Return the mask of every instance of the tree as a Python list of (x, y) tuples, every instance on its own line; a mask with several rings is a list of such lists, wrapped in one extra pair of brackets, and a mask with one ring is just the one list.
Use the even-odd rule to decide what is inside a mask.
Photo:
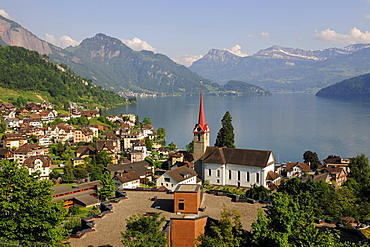
[(145, 125), (152, 125), (152, 122), (150, 118), (144, 118), (142, 124)]
[(319, 165), (321, 165), (321, 163), (316, 152), (308, 151), (306, 151), (303, 155), (303, 159), (305, 163), (310, 163), (311, 169), (316, 170)]
[(111, 153), (107, 151), (103, 151), (99, 152), (97, 156), (96, 161), (98, 164), (102, 164), (105, 168), (106, 167), (112, 162), (113, 158)]
[(66, 164), (63, 168), (63, 172), (62, 181), (65, 183), (70, 183), (74, 182), (75, 178), (73, 170), (73, 166), (69, 164)]
[(106, 198), (110, 198), (112, 195), (112, 194), (116, 189), (114, 185), (114, 181), (111, 177), (111, 176), (110, 172), (107, 171), (102, 174), (101, 182), (102, 186), (98, 192), (98, 195), (101, 200), (106, 200)]
[(217, 135), (216, 142), (214, 146), (217, 147), (222, 147), (235, 148), (234, 141), (234, 129), (232, 123), (232, 118), (228, 110), (223, 117), (221, 121), (222, 126)]
[(6, 124), (4, 120), (5, 119), (0, 119), (0, 133), (4, 133), (5, 132), (7, 127), (6, 128)]
[(250, 242), (255, 246), (329, 246), (343, 246), (339, 241), (339, 236), (328, 231), (321, 232), (315, 227), (313, 217), (312, 209), (303, 207), (296, 202), (287, 194), (278, 192), (272, 195), (272, 200), (273, 206), (268, 209), (265, 215), (260, 208), (257, 221), (253, 222)]
[(160, 213), (156, 213), (148, 216), (140, 214), (131, 216), (127, 221), (126, 227), (126, 231), (122, 235), (123, 239), (122, 240), (123, 245), (129, 247), (134, 247), (138, 246), (143, 247), (161, 247), (167, 245), (167, 239), (165, 233), (162, 232), (162, 224), (166, 221), (164, 217), (160, 217)]
[(0, 161), (0, 238), (44, 242), (56, 242), (64, 238), (67, 233), (65, 229), (60, 226), (64, 220), (67, 214), (62, 202), (52, 202), (52, 189), (53, 183), (48, 180), (37, 180), (40, 178), (38, 173), (29, 175), (28, 169), (23, 166), (19, 168), (19, 164), (6, 161)]
[(193, 140), (188, 144), (186, 146), (186, 151), (190, 153), (194, 153), (194, 140)]
[(235, 210), (231, 212), (225, 209), (225, 205), (221, 214), (221, 218), (218, 224), (214, 224), (211, 226), (209, 231), (205, 234), (200, 235), (196, 240), (197, 246), (202, 247), (214, 247), (212, 246), (224, 247), (245, 246), (245, 238), (246, 232), (242, 228), (240, 217), (240, 213)]
[(164, 139), (166, 135), (166, 128), (162, 127), (159, 127), (157, 130), (157, 135), (158, 139)]
[(270, 191), (266, 188), (263, 186), (258, 186), (255, 184), (253, 184), (251, 188), (248, 190), (247, 190), (245, 194), (246, 198), (250, 198), (261, 201), (268, 201), (270, 196)]
[(370, 185), (370, 170), (369, 161), (365, 154), (361, 154), (351, 159), (351, 160), (349, 164), (350, 172), (350, 177), (352, 178), (358, 183), (363, 186), (365, 186)]

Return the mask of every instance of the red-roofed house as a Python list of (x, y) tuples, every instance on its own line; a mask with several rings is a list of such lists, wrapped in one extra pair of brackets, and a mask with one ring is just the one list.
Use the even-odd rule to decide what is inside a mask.
[(286, 163), (286, 169), (285, 167), (286, 176), (287, 178), (298, 177), (300, 178), (301, 177), (306, 175), (304, 174), (310, 172), (310, 165), (307, 163), (303, 163), (297, 162), (295, 163), (290, 162)]

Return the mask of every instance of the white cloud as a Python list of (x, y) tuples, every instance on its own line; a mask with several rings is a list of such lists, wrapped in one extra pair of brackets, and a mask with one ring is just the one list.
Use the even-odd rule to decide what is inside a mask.
[(226, 50), (235, 55), (242, 57), (248, 56), (247, 54), (242, 52), (241, 50), (241, 46), (240, 45), (236, 45), (234, 46), (230, 49), (225, 49), (227, 48), (223, 49)]
[(273, 37), (267, 32), (261, 32), (260, 34), (256, 36), (251, 34), (247, 34), (246, 36), (250, 38), (256, 39), (261, 38), (267, 38), (269, 39)]
[(366, 17), (364, 18), (370, 18), (370, 14), (363, 15)]
[(202, 55), (189, 55), (185, 54), (177, 57), (172, 58), (176, 63), (184, 65), (188, 67), (192, 65), (192, 63), (198, 60), (204, 56)]
[(131, 40), (121, 39), (121, 41), (132, 49), (138, 51), (144, 50), (153, 51), (153, 53), (156, 49), (147, 43), (147, 42), (140, 39), (136, 37)]
[(363, 32), (355, 27), (351, 28), (348, 34), (341, 34), (329, 29), (319, 32), (315, 30), (316, 33), (315, 36), (318, 39), (325, 42), (334, 43), (352, 44), (359, 43), (370, 43), (370, 33), (369, 31), (365, 31)]
[(47, 33), (45, 34), (46, 40), (46, 41), (60, 47), (65, 48), (69, 46), (75, 46), (79, 45), (80, 42), (72, 39), (71, 37), (65, 35), (61, 37), (58, 39), (55, 38), (55, 36)]
[(8, 13), (3, 9), (0, 9), (0, 15), (2, 15), (4, 17), (9, 19), (10, 17)]

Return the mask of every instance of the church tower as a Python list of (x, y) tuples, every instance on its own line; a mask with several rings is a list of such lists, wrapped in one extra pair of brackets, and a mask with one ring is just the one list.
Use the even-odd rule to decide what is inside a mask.
[(198, 122), (195, 126), (193, 130), (194, 138), (194, 155), (195, 169), (199, 176), (202, 177), (202, 172), (201, 161), (199, 160), (203, 155), (208, 145), (209, 147), (210, 145), (210, 132), (208, 125), (205, 120), (204, 111), (202, 92), (202, 83), (201, 81), (200, 90), (199, 115)]

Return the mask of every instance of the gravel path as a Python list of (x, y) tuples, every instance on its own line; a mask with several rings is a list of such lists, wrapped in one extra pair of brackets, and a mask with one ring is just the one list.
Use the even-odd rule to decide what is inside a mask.
[[(86, 234), (80, 238), (71, 238), (69, 241), (72, 246), (86, 246), (90, 247), (107, 246), (115, 246), (113, 247), (123, 246), (121, 243), (121, 234), (125, 229), (126, 221), (131, 215), (138, 214), (143, 214), (147, 212), (160, 212), (166, 219), (179, 217), (180, 216), (173, 213), (173, 194), (167, 194), (163, 192), (148, 192), (128, 191), (127, 193), (128, 199), (122, 201), (118, 203), (113, 203), (113, 209), (114, 213), (108, 214), (102, 218), (98, 218), (94, 219), (95, 225), (95, 231)], [(259, 204), (237, 203), (231, 202), (231, 198), (223, 196), (218, 196), (207, 194), (204, 195), (201, 207), (206, 208), (204, 212), (199, 212), (199, 216), (207, 215), (218, 220), (220, 218), (220, 214), (224, 204), (229, 211), (236, 209), (241, 213), (242, 224), (245, 229), (249, 230), (253, 221), (257, 219), (257, 208), (261, 208), (263, 206)], [(155, 196), (158, 198), (156, 202), (149, 200)], [(160, 206), (160, 209), (155, 209), (154, 206)]]

